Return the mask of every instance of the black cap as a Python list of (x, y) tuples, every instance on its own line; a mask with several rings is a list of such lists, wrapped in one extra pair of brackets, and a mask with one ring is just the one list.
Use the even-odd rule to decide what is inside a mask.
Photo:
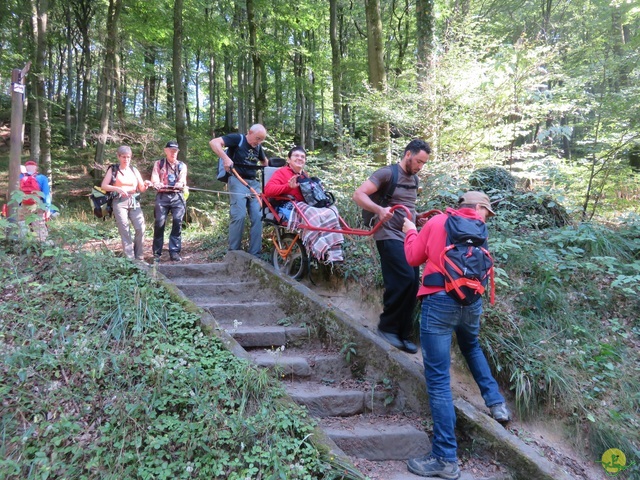
[(165, 148), (172, 148), (179, 149), (177, 142), (171, 141), (169, 141), (165, 146)]

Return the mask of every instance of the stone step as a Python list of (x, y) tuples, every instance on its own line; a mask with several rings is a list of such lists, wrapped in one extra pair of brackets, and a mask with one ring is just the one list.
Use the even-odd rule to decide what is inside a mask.
[[(158, 264), (158, 271), (174, 282), (197, 282), (203, 278), (238, 281), (242, 281), (244, 269), (238, 270), (238, 266), (226, 263), (190, 264), (178, 263), (173, 264)], [(246, 281), (252, 280), (247, 277)]]
[(309, 331), (305, 328), (296, 327), (272, 326), (268, 325), (264, 326), (247, 326), (241, 325), (237, 326), (220, 324), (239, 344), (245, 348), (268, 347), (276, 347), (292, 343), (297, 343), (309, 338)]
[(213, 282), (204, 279), (200, 282), (174, 282), (177, 287), (187, 296), (197, 303), (200, 300), (219, 303), (234, 303), (244, 299), (248, 299), (252, 301), (268, 301), (273, 298), (274, 292), (261, 288), (258, 282), (243, 282), (239, 283), (221, 282)]
[(312, 367), (304, 356), (285, 356), (278, 348), (272, 351), (266, 352), (262, 351), (250, 352), (254, 363), (261, 367), (267, 368), (271, 370), (276, 370), (284, 377), (311, 377), (312, 373)]
[(328, 436), (348, 455), (359, 458), (376, 461), (397, 460), (403, 460), (424, 455), (430, 452), (431, 446), (428, 435), (410, 422), (400, 417), (362, 416), (337, 419), (335, 417), (320, 419), (320, 425)]
[(286, 316), (280, 308), (270, 302), (249, 302), (221, 303), (201, 300), (193, 302), (198, 306), (209, 311), (218, 322), (232, 323), (235, 319), (246, 325), (254, 325), (275, 324)]
[(273, 351), (257, 350), (248, 351), (256, 364), (263, 367), (273, 369), (277, 369), (284, 379), (303, 378), (320, 381), (327, 379), (338, 380), (352, 377), (348, 366), (341, 355), (329, 353), (323, 354), (309, 354), (297, 349), (288, 349), (285, 347), (284, 351), (279, 351), (275, 348)]
[(365, 392), (361, 390), (338, 388), (317, 383), (309, 382), (302, 383), (287, 383), (285, 387), (289, 395), (300, 405), (304, 405), (313, 416), (322, 417), (340, 417), (356, 415), (364, 412)]

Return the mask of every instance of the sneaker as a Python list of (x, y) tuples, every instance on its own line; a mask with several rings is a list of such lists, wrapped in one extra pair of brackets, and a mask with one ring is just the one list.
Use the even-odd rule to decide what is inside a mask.
[(490, 407), (490, 411), (492, 418), (493, 418), (500, 423), (507, 423), (511, 420), (509, 411), (505, 403), (500, 403)]
[(182, 260), (181, 256), (176, 252), (171, 252), (170, 255), (170, 260), (173, 261), (178, 262)]
[(460, 470), (456, 462), (448, 462), (428, 455), (423, 457), (415, 458), (408, 460), (407, 465), (408, 470), (413, 474), (425, 477), (433, 477), (454, 480), (460, 478)]
[(391, 345), (399, 349), (404, 349), (404, 343), (397, 334), (383, 331), (378, 328), (377, 333), (378, 335)]
[(402, 339), (403, 345), (403, 350), (411, 354), (414, 354), (418, 352), (418, 347), (412, 342), (410, 340), (404, 339), (403, 341)]

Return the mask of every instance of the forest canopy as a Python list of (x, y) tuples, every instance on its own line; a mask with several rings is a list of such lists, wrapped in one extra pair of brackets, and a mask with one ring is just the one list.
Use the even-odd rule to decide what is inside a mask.
[[(528, 1), (498, 0), (364, 0), (360, 2), (304, 0), (293, 3), (277, 0), (144, 2), (137, 0), (71, 0), (67, 3), (44, 0), (7, 0), (0, 7), (0, 80), (3, 92), (9, 92), (12, 71), (32, 62), (27, 81), (26, 137), (31, 156), (41, 161), (50, 174), (51, 147), (94, 147), (96, 164), (104, 164), (104, 148), (121, 142), (138, 143), (144, 152), (159, 124), (170, 127), (181, 146), (181, 155), (187, 157), (190, 147), (216, 135), (237, 131), (245, 132), (255, 122), (267, 125), (274, 155), (295, 144), (348, 158), (356, 153), (371, 156), (377, 163), (389, 162), (408, 139), (421, 136), (433, 144), (436, 159), (455, 159), (473, 165), (510, 165), (529, 158), (558, 158), (579, 170), (583, 219), (592, 218), (606, 194), (637, 196), (637, 190), (626, 191), (623, 187), (640, 160), (639, 51), (640, 6), (630, 0)], [(1, 95), (0, 122), (8, 123), (10, 96)]]

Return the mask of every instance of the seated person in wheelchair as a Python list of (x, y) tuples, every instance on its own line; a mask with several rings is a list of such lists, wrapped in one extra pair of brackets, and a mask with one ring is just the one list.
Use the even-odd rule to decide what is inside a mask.
[[(276, 170), (266, 184), (264, 190), (264, 194), (267, 198), (282, 197), (289, 197), (291, 201), (282, 202), (277, 208), (278, 213), (288, 224), (288, 228), (293, 230), (307, 219), (309, 225), (330, 229), (341, 230), (339, 214), (335, 206), (323, 208), (316, 208), (306, 204), (298, 182), (298, 177), (308, 177), (303, 170), (306, 162), (306, 151), (301, 146), (296, 146), (289, 151), (286, 161), (286, 165)], [(345, 239), (340, 232), (324, 232), (309, 230), (303, 228), (301, 234), (303, 242), (310, 254), (315, 258), (325, 263), (343, 262), (343, 254), (341, 245)], [(295, 202), (297, 208), (294, 208), (293, 202)], [(303, 219), (299, 212), (303, 213)]]

